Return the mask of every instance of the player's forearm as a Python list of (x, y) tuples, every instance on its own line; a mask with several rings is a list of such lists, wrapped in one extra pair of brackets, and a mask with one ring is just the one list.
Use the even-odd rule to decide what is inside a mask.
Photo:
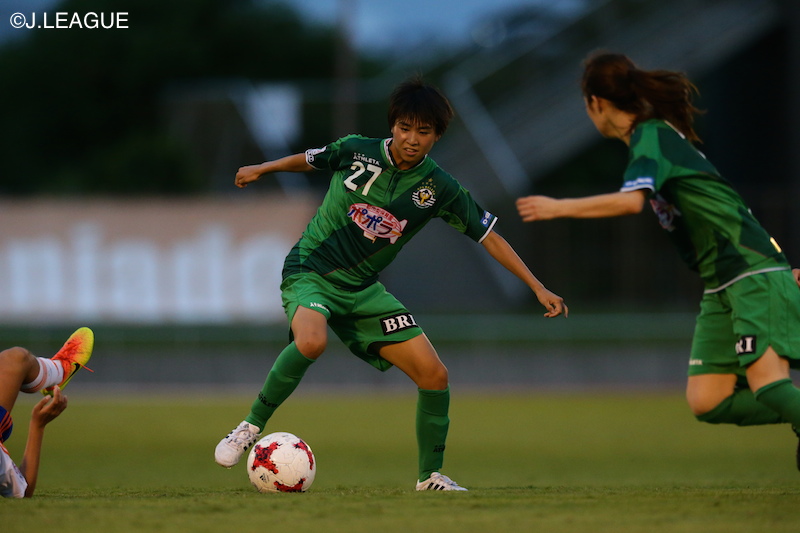
[(31, 497), (35, 490), (38, 478), (40, 459), (44, 433), (44, 427), (38, 427), (32, 423), (30, 427), (24, 454), (23, 459), (20, 465), (20, 470), (27, 483), (27, 488), (25, 493), (25, 497)]
[(243, 166), (239, 168), (234, 179), (234, 184), (240, 188), (244, 188), (249, 184), (257, 181), (266, 174), (278, 172), (306, 172), (314, 169), (306, 160), (304, 153), (288, 156), (273, 161), (269, 161), (256, 165)]
[(600, 218), (620, 216), (641, 213), (644, 203), (644, 193), (637, 191), (631, 192), (619, 192), (579, 198), (567, 198), (558, 200), (558, 216), (568, 218)]
[(548, 290), (533, 274), (509, 244), (501, 237), (492, 231), (482, 243), (493, 258), (524, 282), (535, 294), (537, 298), (547, 311), (544, 316), (551, 317), (562, 315), (566, 317), (568, 313), (568, 309), (561, 297)]
[(568, 198), (560, 199), (536, 195), (519, 198), (516, 203), (517, 209), (523, 221), (528, 222), (561, 218), (599, 218), (619, 216), (640, 213), (645, 201), (646, 191), (638, 190), (629, 192), (619, 192), (579, 198)]
[(275, 160), (265, 162), (258, 166), (261, 174), (280, 172), (307, 172), (315, 169), (307, 163), (305, 153), (298, 153)]
[(535, 292), (544, 288), (544, 286), (533, 274), (514, 250), (504, 238), (492, 231), (484, 240), (482, 243), (489, 254), (499, 263), (521, 280)]

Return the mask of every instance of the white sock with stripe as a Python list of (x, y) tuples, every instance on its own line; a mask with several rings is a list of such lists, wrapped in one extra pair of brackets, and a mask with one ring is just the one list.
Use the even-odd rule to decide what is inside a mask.
[(32, 393), (62, 383), (64, 376), (64, 369), (61, 363), (52, 359), (37, 357), (36, 359), (39, 365), (39, 373), (32, 382), (23, 384), (20, 390), (26, 393)]

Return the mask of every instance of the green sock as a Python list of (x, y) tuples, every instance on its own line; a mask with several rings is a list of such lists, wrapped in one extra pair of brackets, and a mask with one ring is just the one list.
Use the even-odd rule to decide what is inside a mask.
[(416, 417), (416, 430), (419, 452), (419, 481), (425, 480), (434, 472), (440, 471), (443, 463), (445, 444), (449, 426), (449, 419), (448, 415), (450, 396), (449, 387), (444, 390), (427, 390), (419, 389)]
[(307, 369), (314, 361), (302, 355), (293, 341), (280, 353), (268, 375), (260, 393), (252, 405), (250, 414), (244, 419), (248, 422), (257, 426), (263, 431), (267, 422), (275, 411), (291, 394), (300, 382)]
[(743, 426), (773, 424), (785, 422), (779, 413), (757, 400), (751, 389), (741, 388), (735, 391), (733, 395), (728, 397), (712, 410), (696, 417), (700, 421), (714, 424), (727, 423)]
[(791, 380), (787, 378), (774, 382), (763, 387), (755, 392), (755, 398), (760, 402), (780, 414), (783, 420), (791, 423), (793, 427), (800, 428), (800, 390), (794, 386)]

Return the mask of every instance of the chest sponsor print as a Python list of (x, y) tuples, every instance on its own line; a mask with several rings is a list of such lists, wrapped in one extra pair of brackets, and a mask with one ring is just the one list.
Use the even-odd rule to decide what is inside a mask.
[(399, 220), (389, 212), (379, 207), (364, 203), (351, 204), (348, 215), (359, 228), (363, 230), (363, 236), (374, 242), (379, 238), (389, 239), (390, 244), (394, 244), (403, 234), (402, 232), (408, 221), (406, 220)]

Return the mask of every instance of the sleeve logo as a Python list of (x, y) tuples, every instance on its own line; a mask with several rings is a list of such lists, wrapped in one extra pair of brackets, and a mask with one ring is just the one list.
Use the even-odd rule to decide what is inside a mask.
[(314, 163), (315, 157), (315, 156), (321, 153), (325, 152), (326, 148), (324, 147), (322, 148), (310, 149), (306, 150), (305, 154), (306, 156), (306, 161), (310, 164)]

